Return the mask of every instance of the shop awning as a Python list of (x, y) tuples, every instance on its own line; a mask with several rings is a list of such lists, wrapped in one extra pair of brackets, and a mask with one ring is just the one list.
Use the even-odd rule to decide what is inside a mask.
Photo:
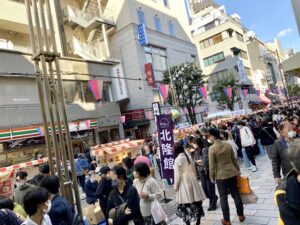
[(120, 152), (124, 150), (129, 150), (127, 149), (135, 148), (139, 146), (144, 144), (144, 140), (131, 140), (133, 141), (129, 141), (119, 144), (113, 145), (109, 147), (100, 147), (92, 149), (92, 154), (95, 156), (104, 156), (108, 154), (112, 154)]
[(283, 71), (288, 74), (291, 75), (295, 76), (300, 77), (300, 51), (293, 56), (283, 62), (282, 63)]
[(13, 171), (19, 169), (28, 167), (42, 164), (48, 161), (48, 158), (42, 158), (44, 159), (40, 159), (31, 161), (18, 164), (10, 165), (12, 166), (4, 167), (0, 168), (0, 173), (4, 172), (8, 172)]
[(150, 124), (150, 121), (148, 120), (134, 120), (130, 121), (126, 121), (123, 125), (125, 129), (130, 129), (136, 127), (148, 125)]

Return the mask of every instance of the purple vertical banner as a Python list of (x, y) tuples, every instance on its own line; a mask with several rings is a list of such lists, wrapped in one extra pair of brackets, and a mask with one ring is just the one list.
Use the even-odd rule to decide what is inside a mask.
[(162, 175), (164, 179), (170, 179), (174, 180), (174, 161), (175, 159), (173, 149), (174, 142), (173, 131), (173, 123), (171, 114), (166, 114), (164, 115), (157, 115), (157, 127), (160, 150), (161, 163), (162, 169)]

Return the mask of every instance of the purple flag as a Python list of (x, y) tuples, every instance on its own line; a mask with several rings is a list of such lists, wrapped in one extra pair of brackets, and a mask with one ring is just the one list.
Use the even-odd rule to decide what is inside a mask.
[(174, 178), (174, 163), (175, 159), (173, 149), (174, 142), (173, 131), (173, 123), (171, 114), (167, 114), (167, 115), (163, 114), (165, 115), (158, 115), (157, 118), (157, 127), (160, 150), (162, 175), (164, 179), (171, 179), (171, 180), (173, 184)]

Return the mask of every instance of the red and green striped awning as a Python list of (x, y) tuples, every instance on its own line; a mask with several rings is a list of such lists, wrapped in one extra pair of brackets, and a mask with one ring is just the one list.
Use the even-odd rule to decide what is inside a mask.
[[(10, 129), (0, 130), (0, 143), (9, 141), (14, 140), (24, 139), (44, 136), (44, 128), (40, 126), (32, 126), (30, 127), (14, 128)], [(94, 120), (89, 120), (74, 122), (69, 123), (70, 132), (76, 131), (80, 130), (95, 129), (98, 127), (98, 123), (96, 119)], [(63, 130), (64, 132), (64, 128), (63, 126)]]

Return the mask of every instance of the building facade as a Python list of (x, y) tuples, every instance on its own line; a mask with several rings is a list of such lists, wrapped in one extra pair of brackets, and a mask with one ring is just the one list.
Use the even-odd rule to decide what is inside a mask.
[(214, 112), (219, 110), (217, 102), (215, 100), (212, 88), (215, 83), (233, 76), (241, 84), (243, 89), (248, 89), (248, 95), (246, 98), (242, 98), (242, 102), (240, 104), (236, 104), (235, 109), (244, 108), (248, 108), (248, 102), (256, 98), (255, 91), (253, 87), (253, 77), (248, 52), (247, 45), (245, 42), (245, 29), (242, 24), (239, 14), (227, 15), (225, 7), (217, 5), (215, 1), (207, 0), (195, 0), (191, 2), (192, 21), (190, 27), (193, 40), (197, 47), (199, 55), (200, 64), (204, 74), (207, 76), (208, 90), (210, 92), (209, 107), (209, 112)]
[[(108, 40), (109, 34), (115, 30), (115, 23), (113, 18), (106, 8), (105, 1), (100, 2), (104, 4), (100, 6), (95, 2), (91, 1), (69, 1), (50, 1), (55, 29), (55, 39), (61, 56), (60, 61), (64, 92), (74, 151), (82, 152), (85, 147), (101, 143), (122, 139), (124, 135), (123, 127), (119, 120), (121, 114), (119, 101), (129, 98), (125, 92), (120, 95), (119, 89), (125, 85), (121, 68), (121, 60), (111, 58)], [(0, 0), (1, 8), (6, 10), (0, 10), (0, 113), (1, 117), (0, 126), (0, 166), (31, 159), (45, 154), (45, 142), (42, 130), (42, 122), (37, 89), (34, 73), (34, 66), (31, 60), (32, 52), (30, 42), (25, 5), (24, 1)], [(97, 102), (89, 86), (89, 80), (95, 80), (100, 84), (99, 91), (102, 96), (101, 101)], [(86, 10), (86, 15), (78, 10)], [(121, 71), (118, 75), (115, 71)]]
[[(145, 115), (152, 110), (152, 102), (160, 102), (162, 109), (166, 112), (169, 106), (163, 102), (158, 90), (156, 84), (162, 81), (163, 76), (163, 72), (168, 70), (168, 68), (186, 62), (198, 62), (197, 49), (190, 39), (190, 35), (187, 31), (185, 24), (189, 22), (186, 13), (183, 9), (185, 7), (184, 1), (152, 0), (111, 0), (107, 3), (109, 8), (113, 8), (114, 16), (116, 23), (116, 30), (109, 39), (113, 58), (118, 58), (122, 60), (127, 80), (126, 81), (128, 88), (129, 101), (121, 103), (121, 109), (126, 117), (126, 122), (124, 125), (126, 129), (126, 136), (129, 137), (135, 136), (140, 138), (155, 130), (155, 124), (153, 119), (149, 121)], [(154, 85), (147, 82), (145, 72), (145, 64), (152, 64)], [(143, 41), (138, 34), (138, 27), (144, 26)]]

